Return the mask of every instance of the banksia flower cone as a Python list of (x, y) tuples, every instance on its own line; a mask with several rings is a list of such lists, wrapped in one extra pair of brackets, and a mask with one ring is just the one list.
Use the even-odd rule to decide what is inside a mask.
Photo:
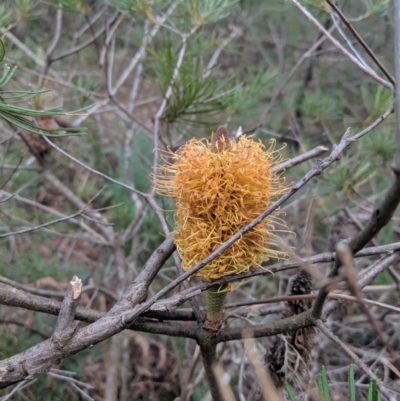
[[(175, 221), (175, 242), (182, 261), (183, 270), (188, 270), (207, 256), (242, 228), (251, 222), (271, 204), (275, 197), (285, 191), (283, 179), (271, 172), (272, 166), (281, 160), (280, 152), (274, 149), (276, 142), (270, 141), (270, 146), (267, 150), (262, 143), (243, 136), (237, 142), (230, 138), (224, 127), (219, 127), (210, 141), (192, 139), (178, 150), (176, 154), (168, 152), (167, 155), (172, 158), (172, 162), (161, 168), (161, 172), (156, 179), (156, 184), (160, 193), (176, 200)], [(227, 275), (241, 273), (258, 266), (267, 259), (285, 257), (284, 253), (274, 246), (274, 221), (280, 220), (276, 217), (269, 216), (251, 231), (245, 234), (228, 249), (196, 274), (209, 282)]]

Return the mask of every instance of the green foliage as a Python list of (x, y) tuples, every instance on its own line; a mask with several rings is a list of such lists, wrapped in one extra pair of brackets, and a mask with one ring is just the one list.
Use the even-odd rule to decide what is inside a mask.
[(155, 23), (157, 20), (157, 16), (161, 14), (167, 10), (167, 8), (174, 2), (171, 0), (108, 0), (103, 1), (111, 6), (116, 8), (121, 11), (126, 13), (132, 19), (136, 21), (147, 19)]
[(328, 3), (324, 0), (303, 0), (302, 2), (305, 6), (310, 8), (312, 9), (314, 8), (323, 12), (328, 13), (330, 12), (330, 7)]
[(303, 114), (310, 120), (309, 123), (311, 124), (324, 123), (330, 120), (337, 119), (340, 117), (340, 112), (341, 108), (339, 99), (334, 92), (326, 92), (319, 89), (313, 91), (307, 91), (304, 96), (303, 100), (299, 107)]
[(350, 194), (355, 189), (370, 181), (372, 177), (376, 174), (376, 168), (373, 163), (360, 157), (356, 157), (351, 160), (345, 157), (344, 157), (331, 169), (325, 172), (324, 177), (328, 185), (327, 192), (330, 193), (339, 191), (345, 194)]
[[(47, 110), (33, 110), (13, 105), (9, 103), (17, 99), (20, 101), (25, 101), (48, 91), (43, 89), (38, 91), (0, 90), (0, 119), (3, 119), (12, 125), (21, 129), (45, 136), (55, 136), (60, 137), (65, 136), (78, 135), (82, 134), (82, 129), (70, 128), (58, 128), (52, 129), (40, 127), (37, 124), (26, 117), (30, 117), (35, 118), (52, 116), (69, 115), (77, 114), (87, 109), (88, 107), (82, 108), (69, 113), (61, 112), (60, 108), (55, 108)], [(0, 88), (2, 88), (10, 82), (17, 68), (15, 67), (11, 69), (5, 65), (3, 67), (3, 73), (0, 79)], [(4, 57), (5, 51), (3, 42), (0, 39), (0, 63)], [(28, 0), (21, 0), (20, 5), (27, 8), (30, 4)], [(59, 134), (59, 132), (67, 132), (67, 134)]]
[(349, 401), (356, 401), (356, 391), (354, 375), (354, 366), (352, 363), (349, 368), (349, 373), (348, 377), (349, 385)]
[(370, 384), (368, 390), (368, 396), (367, 401), (381, 401), (381, 394), (378, 388), (377, 381), (374, 379)]
[(133, 206), (130, 200), (130, 196), (129, 191), (122, 187), (118, 185), (110, 183), (107, 188), (102, 199), (102, 203), (104, 202), (110, 205), (119, 205), (111, 209), (107, 213), (110, 219), (113, 223), (117, 229), (125, 228), (134, 217), (135, 215), (135, 211)]
[(387, 89), (382, 86), (375, 83), (370, 84), (361, 86), (361, 96), (364, 105), (368, 112), (368, 117), (364, 123), (366, 125), (370, 124), (373, 121), (380, 115), (384, 113), (390, 106), (394, 100), (392, 93)]
[(396, 141), (393, 133), (387, 130), (378, 129), (373, 132), (360, 139), (360, 144), (363, 148), (369, 157), (368, 158), (373, 160), (375, 165), (384, 165), (392, 160), (396, 149)]
[(195, 387), (195, 388), (191, 397), (191, 400), (194, 401), (199, 401), (203, 400), (208, 391), (208, 385), (207, 387), (206, 383), (203, 383)]
[[(5, 86), (11, 79), (15, 71), (16, 71), (16, 67), (15, 67), (12, 69), (11, 69), (6, 65), (4, 65), (3, 68), (3, 72), (1, 77), (0, 78), (0, 88)], [(4, 48), (3, 47), (3, 57), (5, 53)], [(4, 102), (4, 100), (5, 99), (1, 98), (1, 101)], [(0, 93), (5, 93), (2, 91), (0, 91)]]
[[(3, 27), (7, 26), (11, 21), (12, 19), (12, 13), (7, 6), (8, 5), (3, 4), (1, 5), (0, 6), (0, 28)], [(0, 63), (1, 61), (3, 59), (0, 59)], [(3, 51), (4, 53), (4, 49), (3, 47)]]
[(325, 366), (322, 366), (321, 371), (318, 375), (317, 377), (317, 381), (319, 392), (321, 399), (321, 401), (331, 401), (329, 388), (327, 375)]
[(5, 359), (22, 351), (28, 347), (33, 345), (41, 339), (36, 336), (25, 332), (21, 332), (16, 335), (9, 331), (3, 331), (2, 329), (1, 334), (2, 341), (0, 343), (0, 358), (1, 360)]
[(38, 12), (35, 12), (34, 9), (38, 4), (39, 2), (35, 0), (14, 0), (13, 2), (13, 6), (18, 10), (19, 14), (18, 18), (21, 19), (31, 18), (39, 15)]
[(266, 71), (258, 70), (250, 66), (246, 66), (246, 83), (237, 82), (234, 90), (222, 100), (223, 103), (229, 113), (234, 116), (246, 113), (259, 114), (260, 112), (260, 104), (259, 100), (261, 96), (265, 96), (272, 92), (274, 84), (274, 80), (277, 76), (277, 71), (270, 69)]
[[(322, 366), (321, 371), (317, 377), (317, 382), (320, 400), (323, 401), (331, 401), (331, 397), (330, 392), (327, 374), (325, 366)], [(367, 401), (381, 401), (381, 394), (378, 387), (376, 379), (375, 379), (370, 382), (368, 390), (368, 396)], [(349, 379), (349, 401), (356, 401), (356, 396), (355, 389), (356, 391), (354, 376), (354, 366), (350, 364), (348, 377)], [(296, 401), (296, 397), (290, 384), (285, 383), (285, 389), (288, 397), (290, 401)]]
[(89, 14), (92, 9), (92, 6), (89, 6), (87, 0), (57, 0), (57, 7), (62, 9), (65, 11), (74, 13), (78, 13), (85, 16), (85, 15)]
[(151, 185), (151, 180), (150, 173), (152, 164), (151, 162), (154, 156), (153, 154), (152, 145), (148, 138), (144, 134), (139, 131), (135, 137), (133, 141), (133, 145), (131, 163), (131, 171), (135, 187), (140, 191), (145, 192), (149, 190)]
[[(5, 54), (5, 50), (3, 42), (0, 39), (0, 63), (3, 59)], [(0, 11), (1, 13), (1, 9)]]
[(222, 111), (225, 107), (223, 99), (227, 97), (230, 92), (223, 92), (229, 79), (229, 76), (217, 82), (212, 75), (206, 75), (203, 60), (189, 53), (185, 58), (179, 70), (178, 75), (175, 71), (178, 55), (173, 45), (171, 38), (165, 36), (165, 39), (162, 52), (155, 53), (156, 58), (153, 64), (153, 69), (157, 77), (160, 90), (165, 97), (169, 88), (172, 88), (172, 94), (167, 101), (167, 107), (162, 116), (163, 120), (168, 123), (172, 123), (176, 121), (193, 122), (193, 117), (206, 114), (209, 116)]
[(389, 272), (385, 270), (385, 271), (376, 278), (373, 282), (374, 285), (390, 285), (395, 283), (393, 278)]
[[(43, 117), (64, 115), (81, 112), (82, 110), (77, 110), (71, 113), (62, 113), (59, 108), (56, 108), (44, 111), (27, 109), (22, 107), (14, 106), (5, 102), (6, 96), (2, 96), (3, 101), (0, 101), (0, 117), (8, 122), (12, 125), (21, 129), (45, 136), (55, 136), (59, 137), (75, 135), (82, 135), (81, 129), (71, 128), (59, 128), (51, 129), (40, 127), (25, 117)], [(31, 92), (25, 91), (27, 92), (20, 92), (21, 95), (34, 96), (44, 91)], [(65, 131), (70, 133), (68, 134), (51, 134)], [(0, 95), (5, 93), (0, 91)], [(15, 96), (15, 92), (10, 94)]]
[(296, 401), (296, 400), (292, 387), (289, 385), (291, 384), (285, 383), (285, 389), (287, 393), (287, 395), (290, 401)]
[[(62, 136), (81, 135), (81, 129), (71, 128), (63, 128), (51, 129), (40, 127), (26, 117), (30, 117), (35, 118), (42, 117), (66, 115), (72, 115), (81, 112), (88, 107), (68, 113), (63, 112), (58, 108), (54, 108), (46, 111), (40, 110), (33, 110), (17, 106), (10, 104), (10, 101), (21, 100), (27, 100), (33, 97), (41, 94), (47, 92), (47, 90), (29, 91), (15, 91), (17, 90), (4, 91), (0, 90), (0, 117), (12, 125), (24, 130), (26, 130), (40, 135), (61, 137)], [(15, 66), (12, 70), (7, 66), (3, 66), (3, 73), (0, 79), (0, 88), (4, 87), (11, 80), (16, 70)], [(62, 132), (64, 131), (69, 132), (69, 134), (51, 134), (57, 132)]]
[[(352, 20), (358, 21), (369, 18), (374, 15), (385, 15), (390, 7), (390, 0), (361, 0), (366, 10), (364, 14)], [(307, 7), (328, 13), (332, 10), (329, 5), (325, 0), (302, 0), (302, 3)]]
[(189, 0), (184, 3), (187, 9), (187, 13), (191, 16), (191, 22), (194, 27), (199, 27), (209, 23), (214, 23), (228, 16), (231, 10), (230, 8), (233, 4), (238, 3), (239, 0)]
[(366, 10), (365, 14), (360, 17), (359, 20), (367, 18), (373, 15), (385, 15), (387, 12), (390, 6), (390, 0), (362, 0), (362, 2), (365, 6)]
[(81, 93), (79, 101), (81, 107), (84, 107), (90, 99), (90, 98), (89, 94), (85, 92), (86, 91), (90, 91), (94, 92), (99, 90), (101, 86), (101, 84), (97, 78), (90, 76), (82, 76), (78, 75), (78, 76), (73, 77), (72, 82), (76, 87), (84, 89)]

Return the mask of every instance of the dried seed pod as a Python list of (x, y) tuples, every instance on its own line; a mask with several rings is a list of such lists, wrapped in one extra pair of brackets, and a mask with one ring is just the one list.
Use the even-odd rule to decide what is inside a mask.
[[(303, 295), (310, 294), (312, 289), (312, 278), (310, 274), (306, 271), (302, 270), (294, 279), (291, 286), (290, 295)], [(297, 300), (288, 302), (288, 304), (294, 315), (295, 314), (299, 314), (311, 308), (312, 302), (310, 299), (305, 299), (303, 300)]]
[[(315, 328), (311, 327), (296, 330), (283, 335), (276, 336), (272, 345), (267, 351), (265, 357), (265, 363), (267, 368), (277, 387), (282, 387), (286, 381), (290, 383), (299, 391), (305, 390), (301, 386), (309, 380), (302, 380), (309, 375), (307, 365), (311, 358), (311, 354), (315, 346)], [(289, 295), (303, 295), (310, 294), (312, 289), (312, 279), (310, 274), (303, 269), (294, 279), (290, 288)], [(287, 317), (302, 313), (311, 308), (312, 304), (312, 300), (298, 300), (288, 302), (288, 308), (283, 317)]]

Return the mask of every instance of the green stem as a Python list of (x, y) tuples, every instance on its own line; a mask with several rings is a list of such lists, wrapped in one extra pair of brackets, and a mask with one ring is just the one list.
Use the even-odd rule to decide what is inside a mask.
[(206, 305), (207, 309), (206, 316), (206, 320), (210, 322), (216, 322), (221, 320), (223, 315), (223, 309), (227, 294), (227, 286), (225, 285), (216, 289), (212, 288), (207, 290), (206, 297)]

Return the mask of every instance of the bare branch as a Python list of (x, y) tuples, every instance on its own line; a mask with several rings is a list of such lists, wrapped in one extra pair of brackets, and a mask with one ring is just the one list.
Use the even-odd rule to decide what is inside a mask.
[[(255, 338), (270, 336), (302, 328), (314, 326), (316, 320), (312, 317), (312, 310), (308, 310), (305, 312), (271, 323), (255, 325), (251, 326), (252, 336)], [(361, 289), (368, 284), (379, 274), (386, 269), (399, 258), (398, 254), (394, 254), (386, 256), (369, 271), (357, 280), (357, 285), (359, 289)], [(221, 342), (244, 339), (243, 328), (229, 328), (222, 331), (216, 335), (216, 341)], [(340, 306), (339, 301), (335, 301), (331, 300), (324, 308), (324, 319), (336, 310)]]
[(166, 240), (152, 255), (135, 281), (130, 285), (122, 298), (105, 316), (88, 326), (77, 330), (69, 341), (62, 348), (61, 354), (54, 341), (46, 341), (38, 344), (19, 354), (13, 356), (0, 362), (0, 388), (4, 388), (14, 383), (24, 380), (28, 377), (40, 372), (46, 372), (53, 366), (59, 363), (60, 360), (87, 348), (120, 332), (126, 327), (126, 323), (121, 317), (120, 313), (132, 308), (136, 309), (138, 304), (146, 298), (149, 285), (156, 274), (161, 267), (174, 250), (175, 246), (171, 240)]
[[(42, 174), (44, 178), (48, 182), (65, 196), (67, 200), (77, 207), (81, 209), (86, 209), (88, 214), (103, 223), (108, 223), (108, 221), (99, 213), (90, 209), (88, 205), (84, 202), (68, 187), (64, 184), (49, 170), (45, 170)], [(105, 235), (107, 239), (107, 242), (112, 243), (114, 235), (114, 231), (112, 227), (105, 225), (101, 224), (97, 224), (97, 226)]]
[[(318, 296), (315, 294), (304, 294), (306, 295), (287, 296), (275, 297), (267, 299), (261, 299), (256, 301), (242, 302), (237, 303), (233, 304), (228, 304), (224, 307), (227, 309), (236, 308), (240, 308), (246, 306), (252, 306), (266, 304), (273, 304), (281, 302), (288, 302), (296, 300), (304, 300), (309, 299), (314, 300)], [(400, 314), (400, 308), (387, 304), (380, 302), (367, 299), (359, 300), (359, 298), (341, 293), (333, 292), (328, 295), (328, 299), (342, 300), (347, 301), (358, 303), (364, 302), (366, 305), (375, 306), (396, 313)]]
[[(383, 65), (382, 65), (373, 52), (358, 33), (354, 27), (337, 6), (330, 0), (326, 0), (328, 4), (332, 7), (343, 22), (346, 26), (349, 29), (360, 44), (382, 72), (393, 85), (394, 87), (395, 83), (393, 78)], [(400, 18), (399, 20), (398, 22), (400, 22)], [(396, 27), (396, 21), (395, 24)]]
[(92, 173), (105, 179), (116, 184), (121, 186), (142, 196), (146, 196), (147, 195), (139, 191), (133, 187), (124, 183), (114, 179), (99, 171), (92, 168), (74, 157), (56, 145), (46, 137), (44, 135), (43, 139), (44, 138), (48, 144), (54, 148), (59, 152), (76, 163)]
[(166, 20), (174, 11), (178, 5), (179, 1), (175, 1), (168, 9), (165, 14), (165, 15), (159, 18), (158, 22), (144, 39), (142, 44), (138, 51), (132, 59), (127, 67), (120, 76), (118, 80), (112, 90), (111, 93), (113, 96), (124, 83), (132, 71), (133, 71), (140, 59), (142, 59), (146, 53), (146, 49), (149, 45), (151, 41), (158, 32), (162, 25)]
[(274, 166), (271, 170), (272, 173), (277, 173), (281, 172), (310, 159), (321, 155), (327, 152), (329, 150), (324, 146), (320, 145), (313, 149), (290, 159), (286, 161)]
[(55, 31), (51, 42), (47, 49), (46, 54), (48, 58), (51, 57), (51, 56), (57, 45), (59, 41), (61, 35), (62, 17), (63, 12), (61, 8), (56, 10), (56, 22)]
[(57, 55), (52, 56), (48, 57), (49, 62), (54, 62), (60, 60), (69, 56), (73, 54), (77, 53), (96, 41), (108, 28), (110, 26), (118, 19), (118, 12), (115, 12), (111, 17), (107, 19), (106, 23), (102, 25), (102, 27), (93, 35), (88, 39), (80, 44), (71, 48), (64, 52)]
[(318, 21), (315, 17), (313, 17), (305, 7), (297, 0), (291, 0), (300, 10), (334, 45), (355, 64), (359, 68), (368, 75), (370, 76), (376, 81), (385, 87), (389, 89), (393, 89), (393, 85), (389, 82), (379, 76), (374, 72), (366, 67), (354, 56), (333, 37)]
[(55, 329), (51, 340), (56, 344), (57, 348), (62, 349), (72, 337), (77, 327), (74, 321), (75, 319), (75, 313), (78, 301), (81, 295), (82, 289), (82, 281), (75, 275), (70, 282), (65, 295), (63, 302), (62, 302)]
[(61, 222), (70, 220), (80, 215), (85, 211), (81, 210), (71, 215), (67, 216), (38, 225), (28, 228), (12, 232), (8, 232), (4, 234), (0, 234), (0, 238), (4, 238), (10, 236), (18, 235), (27, 233), (41, 229)]
[[(374, 279), (391, 265), (397, 261), (399, 257), (399, 253), (393, 253), (385, 256), (378, 261), (374, 264), (365, 272), (357, 279), (357, 286), (358, 290), (362, 290), (366, 286), (371, 283)], [(330, 301), (324, 306), (323, 311), (323, 317), (324, 319), (336, 310), (339, 305), (339, 303), (335, 301)]]

